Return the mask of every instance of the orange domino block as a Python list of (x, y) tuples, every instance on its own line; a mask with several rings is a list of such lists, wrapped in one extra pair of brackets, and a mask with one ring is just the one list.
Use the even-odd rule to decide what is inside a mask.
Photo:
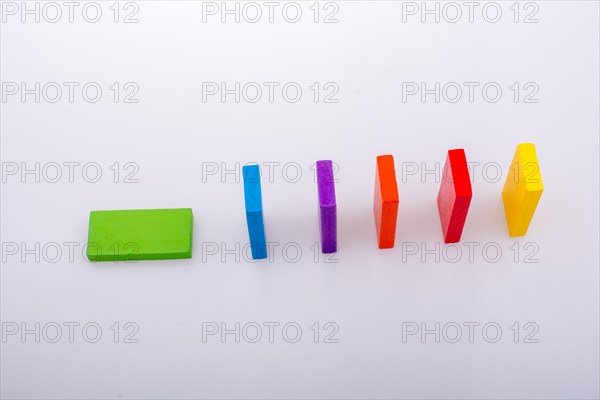
[(525, 236), (543, 191), (543, 184), (536, 152), (535, 147), (533, 143), (523, 143), (518, 145), (508, 174), (503, 188), (502, 195), (509, 235), (512, 237), (517, 236)]
[(394, 247), (397, 220), (399, 201), (399, 197), (394, 164), (394, 160), (392, 155), (383, 155), (377, 157), (376, 164), (375, 189), (374, 196), (374, 213), (378, 244), (379, 248), (381, 249)]

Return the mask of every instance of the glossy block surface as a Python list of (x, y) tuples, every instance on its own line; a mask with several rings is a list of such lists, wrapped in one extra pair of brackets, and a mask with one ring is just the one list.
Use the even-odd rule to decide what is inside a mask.
[(465, 153), (463, 149), (449, 150), (442, 174), (441, 184), (437, 199), (439, 213), (445, 243), (455, 243), (460, 241), (472, 197), (472, 191)]
[(243, 167), (244, 194), (246, 217), (249, 235), (251, 251), (253, 259), (262, 259), (267, 258), (267, 250), (263, 214), (262, 197), (260, 177), (260, 169), (258, 165), (249, 165)]
[(374, 213), (378, 245), (380, 249), (389, 248), (394, 248), (399, 200), (398, 189), (395, 170), (394, 160), (392, 155), (383, 155), (377, 157), (376, 162), (375, 187), (374, 198)]
[(90, 212), (88, 239), (87, 257), (92, 261), (114, 261), (176, 259), (192, 258), (193, 217), (191, 208), (172, 209), (114, 210), (94, 211)]
[(322, 160), (316, 162), (319, 206), (319, 216), (322, 253), (333, 253), (337, 251), (337, 225), (336, 202), (333, 168), (333, 164), (331, 160)]
[(524, 236), (527, 231), (534, 214), (543, 191), (543, 184), (535, 147), (533, 143), (524, 143), (518, 145), (502, 191), (502, 196), (505, 212), (508, 230), (510, 236)]

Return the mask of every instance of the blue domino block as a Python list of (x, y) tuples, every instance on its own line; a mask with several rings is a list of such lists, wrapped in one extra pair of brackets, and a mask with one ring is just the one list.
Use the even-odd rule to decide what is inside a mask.
[(262, 208), (262, 200), (260, 178), (260, 170), (258, 165), (249, 165), (243, 167), (244, 192), (246, 216), (250, 241), (251, 250), (253, 259), (262, 259), (267, 258), (267, 253), (264, 224)]

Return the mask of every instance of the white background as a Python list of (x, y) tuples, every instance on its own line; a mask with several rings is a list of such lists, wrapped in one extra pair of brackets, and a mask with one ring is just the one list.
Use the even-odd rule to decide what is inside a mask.
[[(402, 2), (338, 1), (337, 23), (313, 22), (312, 2), (300, 2), (303, 13), (299, 23), (285, 22), (278, 7), (273, 22), (221, 22), (218, 14), (203, 21), (202, 2), (137, 1), (137, 23), (114, 23), (111, 3), (101, 3), (102, 17), (98, 23), (85, 22), (78, 7), (70, 24), (66, 15), (57, 23), (5, 14), (1, 29), (1, 81), (21, 83), (79, 82), (72, 104), (66, 91), (57, 103), (11, 95), (1, 101), (2, 219), (1, 318), (5, 336), (1, 346), (1, 394), (3, 398), (523, 398), (599, 398), (599, 261), (598, 256), (599, 8), (597, 2), (538, 1), (537, 23), (523, 23), (524, 3), (516, 24), (510, 2), (499, 2), (503, 14), (497, 24), (485, 21), (479, 5), (470, 24), (466, 12), (458, 23), (404, 15)], [(90, 210), (189, 207), (194, 211), (194, 254), (191, 260), (92, 264), (82, 258)], [(472, 176), (474, 195), (462, 239), (460, 259), (451, 263), (457, 246), (444, 250), (435, 200), (439, 186), (435, 174), (420, 174), (441, 164), (450, 148), (464, 148), (470, 162), (479, 164)], [(500, 192), (517, 143), (535, 142), (545, 190), (526, 237), (508, 238)], [(240, 173), (220, 175), (224, 168), (240, 170), (249, 161), (263, 166), (263, 196), (267, 241), (280, 243), (269, 260), (252, 263), (234, 249), (248, 243)], [(375, 156), (394, 154), (401, 196), (395, 249), (377, 250), (372, 210)], [(321, 158), (336, 162), (339, 251), (331, 263), (313, 252), (318, 238), (316, 187), (312, 165)], [(265, 93), (257, 104), (213, 96), (202, 102), (203, 82), (280, 82), (272, 104)], [(471, 104), (466, 91), (457, 103), (413, 96), (403, 101), (403, 82), (480, 83)], [(206, 322), (263, 325), (262, 339), (250, 344), (251, 330), (236, 343), (234, 335), (202, 337)], [(136, 103), (113, 102), (112, 83), (137, 83)], [(313, 82), (337, 84), (336, 103), (313, 102)], [(514, 102), (513, 82), (538, 86), (537, 103)], [(96, 81), (104, 90), (99, 101), (91, 104), (81, 97), (81, 86)], [(304, 91), (295, 104), (282, 99), (280, 87), (296, 81)], [(481, 97), (481, 86), (495, 81), (504, 91), (496, 104)], [(303, 335), (297, 343), (287, 343), (280, 330), (285, 323), (298, 323)], [(405, 336), (409, 322), (432, 330), (439, 323), (439, 344), (434, 334)], [(81, 328), (90, 322), (103, 330), (97, 343), (89, 343)], [(39, 344), (34, 334), (5, 335), (13, 326), (34, 330), (39, 322)], [(324, 343), (326, 322), (337, 324), (336, 343)], [(95, 161), (103, 175), (95, 184), (93, 169), (83, 176), (81, 166)], [(136, 183), (124, 183), (127, 162), (137, 165)], [(134, 343), (124, 343), (127, 321), (138, 327)], [(63, 166), (61, 180), (50, 183), (52, 162)], [(486, 323), (502, 328), (502, 336), (493, 344), (494, 329), (481, 333)], [(21, 175), (22, 166), (33, 169), (40, 162), (40, 181), (32, 174)], [(495, 183), (494, 168), (481, 173), (486, 165), (501, 165), (503, 176)], [(271, 344), (265, 322), (280, 323)], [(72, 182), (63, 163), (78, 162)], [(79, 323), (70, 344), (66, 322)], [(453, 322), (462, 327), (462, 336), (453, 344)], [(478, 323), (471, 344), (465, 323)], [(206, 176), (202, 170), (218, 164), (219, 174)], [(302, 168), (298, 182), (293, 168), (281, 173), (285, 164)], [(53, 344), (55, 324), (62, 326), (62, 336)], [(313, 323), (320, 323), (318, 343), (314, 343)], [(476, 243), (472, 260), (464, 242)], [(72, 260), (66, 242), (77, 243)], [(296, 247), (303, 251), (297, 262), (291, 262)], [(20, 168), (16, 175), (5, 175), (14, 164)], [(208, 254), (206, 246), (218, 246), (217, 255)], [(120, 323), (117, 344), (114, 335), (114, 322)], [(121, 4), (120, 18), (132, 11)], [(406, 171), (416, 165), (419, 173), (407, 176)], [(268, 174), (267, 163), (280, 163)], [(115, 184), (114, 162), (120, 171)], [(515, 322), (520, 334), (515, 344)]]

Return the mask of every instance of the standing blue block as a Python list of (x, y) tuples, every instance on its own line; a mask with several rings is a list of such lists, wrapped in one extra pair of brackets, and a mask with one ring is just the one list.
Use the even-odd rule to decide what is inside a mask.
[(252, 254), (252, 259), (262, 259), (267, 258), (267, 252), (264, 225), (262, 207), (262, 200), (260, 178), (260, 170), (258, 165), (249, 165), (243, 167), (244, 192), (246, 216)]

